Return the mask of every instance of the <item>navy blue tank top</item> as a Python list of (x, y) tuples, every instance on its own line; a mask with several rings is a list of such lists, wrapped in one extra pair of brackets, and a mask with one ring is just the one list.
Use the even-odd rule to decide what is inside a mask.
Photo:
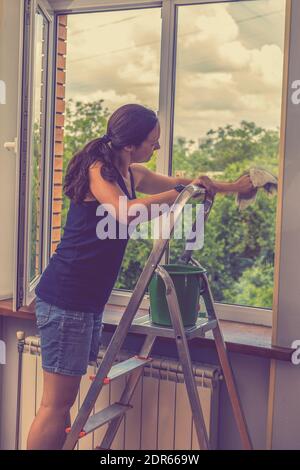
[[(63, 309), (68, 309), (86, 312), (101, 313), (110, 295), (119, 274), (127, 243), (129, 239), (128, 232), (128, 227), (124, 225), (126, 238), (118, 237), (120, 222), (114, 221), (117, 234), (115, 238), (100, 239), (97, 235), (96, 228), (98, 223), (109, 214), (105, 210), (103, 215), (96, 215), (97, 208), (101, 205), (96, 199), (95, 201), (86, 201), (76, 204), (71, 200), (62, 238), (41, 277), (35, 289), (36, 295), (46, 302)], [(129, 200), (136, 198), (132, 172), (129, 166), (132, 196), (130, 195), (123, 179), (117, 168), (118, 177), (117, 182)]]

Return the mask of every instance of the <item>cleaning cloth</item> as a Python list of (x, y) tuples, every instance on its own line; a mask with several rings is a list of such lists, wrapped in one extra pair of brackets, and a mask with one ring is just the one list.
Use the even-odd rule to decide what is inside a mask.
[(254, 188), (250, 193), (246, 194), (242, 194), (238, 193), (236, 196), (236, 202), (238, 206), (239, 210), (243, 210), (247, 208), (251, 204), (255, 202), (258, 190), (262, 189), (267, 195), (272, 196), (276, 194), (278, 185), (278, 181), (276, 177), (272, 174), (266, 170), (259, 168), (255, 167), (248, 170), (245, 174), (249, 175)]

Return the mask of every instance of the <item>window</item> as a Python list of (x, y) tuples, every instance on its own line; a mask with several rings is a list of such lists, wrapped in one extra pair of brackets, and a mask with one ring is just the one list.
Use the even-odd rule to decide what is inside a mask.
[[(142, 103), (158, 111), (161, 125), (160, 151), (149, 164), (152, 169), (165, 174), (192, 177), (204, 172), (219, 179), (233, 179), (251, 166), (263, 166), (278, 175), (278, 153), (283, 75), (285, 7), (286, 0), (229, 1), (173, 0), (164, 1), (136, 0), (131, 2), (124, 0), (102, 2), (73, 0), (71, 7), (68, 2), (52, 0), (56, 22), (56, 66), (55, 107), (53, 102), (54, 86), (47, 89), (53, 93), (50, 112), (45, 113), (46, 102), (36, 126), (36, 151), (32, 154), (36, 176), (40, 167), (42, 173), (31, 186), (32, 193), (44, 195), (43, 206), (52, 216), (51, 228), (45, 219), (39, 220), (42, 195), (28, 203), (31, 230), (30, 269), (32, 285), (47, 263), (46, 249), (52, 254), (60, 240), (68, 208), (68, 200), (62, 196), (62, 183), (68, 161), (86, 142), (104, 132), (108, 117), (114, 109), (130, 101)], [(242, 213), (238, 212), (233, 197), (218, 197), (207, 224), (204, 249), (195, 255), (208, 270), (220, 318), (225, 317), (234, 310), (233, 319), (270, 324), (272, 299), (276, 201), (259, 194), (256, 204)], [(110, 300), (125, 305), (152, 247), (151, 240), (130, 240), (122, 268)], [(53, 152), (48, 154), (44, 147), (43, 127), (51, 126), (52, 119), (54, 133)], [(165, 261), (174, 262), (183, 246), (175, 240), (171, 244), (169, 256)], [(35, 106), (44, 96), (45, 86), (42, 78), (36, 80)], [(46, 36), (37, 18), (36, 53), (40, 55), (39, 38)], [(41, 58), (34, 66), (44, 73), (46, 65)], [(55, 43), (49, 33), (49, 49)], [(39, 258), (42, 239), (43, 243), (42, 262)], [(46, 206), (49, 194), (53, 200)], [(45, 4), (45, 0), (39, 0), (38, 5)], [(288, 91), (283, 87), (284, 97)]]
[[(283, 66), (285, 11), (285, 0), (272, 1), (263, 0), (255, 2), (249, 1), (229, 3), (178, 6), (178, 20), (173, 153), (172, 171), (195, 176), (206, 174), (216, 179), (234, 180), (250, 167), (259, 166), (278, 176)], [(206, 226), (204, 247), (193, 256), (207, 267), (215, 300), (223, 303), (265, 308), (272, 308), (275, 239), (276, 197), (270, 199), (259, 193), (256, 203), (243, 212), (239, 212), (233, 196), (217, 197)], [(171, 251), (171, 262), (175, 262), (181, 244), (173, 243)]]
[(21, 120), (19, 134), (17, 140), (20, 144), (20, 153), (18, 171), (19, 179), (18, 224), (16, 237), (17, 243), (16, 266), (17, 277), (14, 289), (14, 308), (30, 304), (34, 297), (34, 288), (47, 262), (49, 250), (47, 242), (47, 233), (50, 222), (48, 206), (49, 202), (50, 156), (51, 103), (49, 90), (52, 86), (51, 64), (53, 29), (53, 25), (51, 8), (46, 0), (37, 0), (33, 2), (24, 1), (24, 9), (22, 75), (22, 90), (20, 104), (20, 112)]

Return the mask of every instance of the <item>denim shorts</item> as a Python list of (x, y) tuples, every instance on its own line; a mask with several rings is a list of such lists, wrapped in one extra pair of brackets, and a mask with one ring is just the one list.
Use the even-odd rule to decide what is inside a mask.
[(102, 322), (103, 311), (99, 313), (89, 313), (78, 311), (62, 309), (52, 304), (45, 302), (36, 296), (36, 323), (39, 330), (40, 338), (42, 362), (42, 368), (49, 372), (74, 376), (80, 376), (86, 374), (88, 362), (96, 362), (101, 341), (101, 337), (103, 325)]

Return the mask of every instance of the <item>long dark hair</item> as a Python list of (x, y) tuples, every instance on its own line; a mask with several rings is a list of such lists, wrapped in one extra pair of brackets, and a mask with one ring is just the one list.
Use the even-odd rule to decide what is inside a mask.
[(78, 152), (73, 156), (68, 165), (63, 186), (64, 194), (76, 203), (82, 202), (89, 190), (89, 167), (96, 161), (104, 162), (101, 168), (101, 174), (104, 179), (112, 182), (116, 180), (117, 174), (114, 164), (114, 150), (120, 150), (127, 145), (132, 145), (139, 146), (146, 139), (148, 135), (154, 128), (158, 121), (157, 115), (151, 110), (143, 106), (136, 104), (127, 104), (117, 109), (111, 116), (108, 121), (106, 134), (89, 142)]

